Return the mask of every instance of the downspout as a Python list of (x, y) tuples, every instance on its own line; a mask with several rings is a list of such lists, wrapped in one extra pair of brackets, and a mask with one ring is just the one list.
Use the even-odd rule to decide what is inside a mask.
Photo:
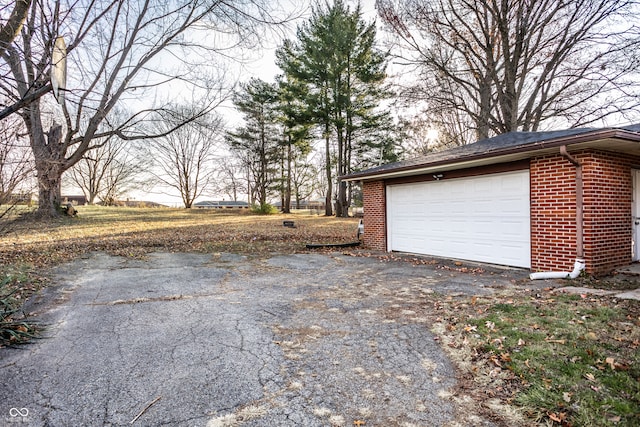
[(575, 166), (576, 170), (576, 176), (575, 180), (576, 186), (576, 259), (573, 271), (569, 272), (549, 272), (533, 273), (529, 275), (531, 280), (541, 279), (562, 278), (576, 279), (585, 268), (583, 237), (583, 187), (582, 164), (567, 152), (566, 145), (560, 147), (560, 154)]

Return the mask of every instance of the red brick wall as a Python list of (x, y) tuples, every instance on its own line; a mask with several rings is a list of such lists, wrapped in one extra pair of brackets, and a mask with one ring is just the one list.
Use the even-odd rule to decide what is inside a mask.
[(639, 159), (603, 152), (590, 152), (585, 154), (580, 158), (583, 165), (584, 189), (584, 240), (585, 257), (589, 271), (594, 274), (610, 272), (614, 268), (630, 263), (632, 259), (632, 214), (631, 210), (633, 185), (631, 170), (631, 163), (637, 163)]
[(531, 270), (536, 271), (566, 271), (573, 265), (576, 256), (575, 217), (575, 167), (567, 160), (558, 154), (549, 156), (531, 159), (530, 168), (531, 238)]
[[(631, 262), (631, 207), (632, 187), (631, 164), (638, 159), (606, 152), (584, 151), (571, 154), (582, 163), (583, 181), (583, 244), (587, 271), (592, 274), (608, 273), (614, 268)], [(575, 196), (575, 167), (559, 154), (531, 159), (531, 223), (532, 271), (571, 271), (576, 255)]]
[(374, 250), (387, 251), (386, 238), (386, 197), (384, 181), (363, 182), (364, 226), (364, 231), (363, 242), (365, 247)]

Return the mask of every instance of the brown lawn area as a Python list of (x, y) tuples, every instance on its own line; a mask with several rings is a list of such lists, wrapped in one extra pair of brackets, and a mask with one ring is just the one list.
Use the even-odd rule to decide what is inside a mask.
[[(293, 253), (306, 250), (306, 243), (343, 243), (356, 241), (358, 219), (328, 217), (306, 214), (280, 214), (263, 216), (243, 213), (212, 210), (148, 208), (96, 207), (78, 207), (79, 215), (73, 218), (62, 217), (52, 221), (34, 221), (28, 217), (1, 225), (0, 256), (3, 265), (27, 263), (37, 267), (54, 265), (91, 251), (106, 251), (113, 254), (131, 257), (138, 257), (153, 251), (232, 252), (248, 254), (273, 253)], [(283, 220), (295, 220), (295, 228), (283, 227)]]

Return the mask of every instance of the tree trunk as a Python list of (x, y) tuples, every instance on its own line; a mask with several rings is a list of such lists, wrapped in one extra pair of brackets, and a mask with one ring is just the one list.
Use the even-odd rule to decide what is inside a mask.
[[(31, 125), (32, 129), (31, 134), (31, 142), (37, 174), (39, 193), (38, 210), (37, 212), (39, 216), (52, 218), (59, 215), (59, 209), (62, 203), (61, 190), (62, 175), (64, 171), (64, 154), (63, 144), (61, 144), (62, 132), (62, 127), (54, 123), (45, 137), (45, 135), (38, 119), (27, 118), (26, 122), (27, 126)], [(33, 106), (32, 117), (39, 113), (39, 108)]]
[(287, 146), (287, 171), (285, 192), (284, 205), (283, 205), (285, 213), (290, 213), (291, 199), (291, 193), (292, 189), (291, 185), (292, 153), (292, 145), (291, 136), (289, 136), (289, 142)]
[(338, 196), (337, 209), (336, 216), (341, 217), (348, 217), (348, 208), (347, 201), (346, 182), (342, 181), (339, 181), (338, 186)]
[[(338, 189), (336, 203), (336, 217), (344, 217), (345, 205), (344, 207), (346, 195), (345, 195), (343, 183), (340, 181), (338, 184)], [(338, 150), (337, 173), (338, 176), (342, 175), (344, 168), (343, 144), (342, 133), (342, 129), (338, 127), (337, 131), (338, 137)]]
[(333, 194), (332, 181), (331, 164), (330, 145), (328, 123), (325, 130), (326, 154), (326, 168), (327, 186), (327, 190), (325, 202), (325, 216), (333, 216), (332, 201), (332, 192)]
[(37, 163), (36, 168), (38, 176), (39, 197), (38, 204), (38, 215), (50, 218), (57, 216), (59, 214), (58, 210), (62, 203), (61, 190), (61, 177), (62, 173), (57, 171), (57, 168), (48, 168), (41, 163)]

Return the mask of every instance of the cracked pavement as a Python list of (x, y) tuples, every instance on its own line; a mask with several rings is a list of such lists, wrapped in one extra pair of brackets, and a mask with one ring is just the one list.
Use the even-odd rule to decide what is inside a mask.
[(133, 260), (97, 253), (54, 269), (54, 285), (26, 306), (47, 326), (43, 339), (16, 349), (0, 349), (0, 425), (65, 426), (158, 425), (181, 426), (352, 426), (361, 421), (367, 426), (490, 426), (494, 424), (450, 397), (456, 384), (455, 371), (429, 329), (429, 320), (415, 309), (417, 302), (432, 294), (480, 295), (496, 291), (527, 273), (516, 270), (497, 270), (488, 274), (473, 275), (400, 261), (382, 263), (379, 259), (335, 254), (273, 255), (255, 259), (233, 254), (152, 254), (145, 260)]

